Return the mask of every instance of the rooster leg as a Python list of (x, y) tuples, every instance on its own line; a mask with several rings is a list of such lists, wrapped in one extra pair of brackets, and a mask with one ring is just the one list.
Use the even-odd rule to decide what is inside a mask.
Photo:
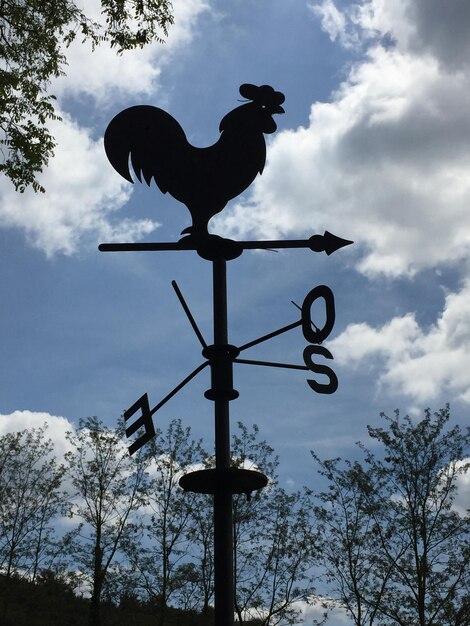
[(197, 223), (183, 230), (181, 234), (187, 234), (179, 242), (183, 248), (186, 246), (191, 249), (195, 248), (200, 256), (208, 260), (222, 259), (229, 260), (236, 258), (242, 253), (243, 249), (238, 242), (228, 239), (222, 237), (208, 232), (208, 221), (201, 223), (200, 219)]
[(190, 242), (193, 244), (199, 245), (199, 243), (202, 243), (212, 236), (208, 232), (207, 222), (202, 224), (200, 223), (195, 225), (193, 221), (193, 225), (184, 229), (180, 234), (187, 235), (180, 240), (182, 242)]

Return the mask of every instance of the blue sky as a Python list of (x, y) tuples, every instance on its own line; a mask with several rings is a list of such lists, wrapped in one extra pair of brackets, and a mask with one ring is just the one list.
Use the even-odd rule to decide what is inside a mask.
[[(277, 117), (278, 132), (268, 138), (267, 168), (244, 195), (233, 201), (211, 224), (212, 232), (245, 239), (306, 237), (327, 230), (356, 243), (328, 257), (306, 251), (245, 253), (229, 265), (230, 340), (238, 345), (298, 319), (296, 307), (318, 283), (330, 286), (336, 297), (336, 326), (325, 344), (332, 353), (340, 389), (332, 396), (320, 396), (309, 389), (304, 372), (237, 366), (234, 380), (241, 397), (231, 404), (232, 421), (255, 422), (281, 457), (281, 483), (292, 487), (315, 481), (309, 449), (325, 457), (355, 455), (355, 441), (366, 440), (366, 424), (380, 424), (379, 411), (421, 414), (425, 407), (439, 408), (449, 401), (454, 423), (467, 425), (470, 400), (470, 53), (470, 6), (466, 0), (365, 0), (358, 2), (283, 0), (178, 0), (167, 43), (117, 57), (110, 49), (73, 45), (66, 76), (51, 85), (64, 120), (52, 125), (58, 142), (56, 155), (42, 179), (47, 194), (16, 194), (7, 180), (0, 181), (2, 383), (0, 390), (2, 430), (49, 421), (52, 434), (84, 416), (97, 415), (110, 425), (145, 391), (154, 405), (202, 361), (198, 344), (170, 285), (176, 279), (207, 340), (211, 340), (211, 266), (194, 253), (99, 253), (97, 245), (107, 241), (176, 241), (189, 222), (186, 207), (152, 187), (128, 184), (108, 164), (101, 141), (106, 125), (117, 112), (133, 104), (153, 104), (169, 111), (182, 125), (192, 143), (201, 147), (217, 141), (219, 120), (238, 103), (240, 83), (269, 84), (286, 94), (285, 115)], [(206, 370), (155, 416), (160, 427), (176, 416), (212, 445), (212, 404), (202, 397), (210, 382)], [(305, 342), (299, 328), (249, 352), (251, 357), (301, 363)], [(86, 0), (83, 6), (93, 13), (97, 2)]]

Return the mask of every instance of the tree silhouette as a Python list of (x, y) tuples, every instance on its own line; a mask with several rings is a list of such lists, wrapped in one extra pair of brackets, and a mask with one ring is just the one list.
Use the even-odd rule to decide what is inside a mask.
[(447, 425), (450, 418), (449, 406), (433, 414), (427, 408), (423, 419), (415, 423), (408, 415), (402, 418), (397, 410), (393, 419), (382, 414), (388, 428), (368, 428), (369, 436), (381, 446), (383, 455), (379, 457), (362, 444), (364, 463), (341, 463), (339, 459), (323, 461), (314, 453), (314, 458), (320, 465), (320, 472), (328, 481), (328, 491), (318, 494), (315, 510), (324, 547), (322, 561), (329, 580), (334, 584), (336, 597), (347, 610), (357, 626), (385, 625), (454, 626), (468, 623), (470, 607), (468, 590), (470, 586), (470, 514), (455, 508), (458, 481), (470, 468), (469, 451), (470, 431), (464, 432), (457, 426), (449, 429)]
[(145, 465), (140, 455), (130, 458), (122, 438), (122, 431), (107, 429), (95, 416), (81, 421), (77, 433), (69, 433), (67, 438), (74, 449), (66, 455), (68, 476), (74, 489), (74, 499), (73, 516), (80, 520), (71, 548), (76, 565), (91, 581), (90, 626), (100, 626), (100, 603), (103, 590), (110, 569), (127, 537), (134, 529), (133, 513), (143, 506), (146, 500)]

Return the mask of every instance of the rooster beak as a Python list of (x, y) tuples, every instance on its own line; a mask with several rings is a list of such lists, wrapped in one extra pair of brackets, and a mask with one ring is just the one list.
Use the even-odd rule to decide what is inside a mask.
[(282, 106), (278, 105), (272, 108), (272, 114), (284, 114), (285, 112), (284, 108)]

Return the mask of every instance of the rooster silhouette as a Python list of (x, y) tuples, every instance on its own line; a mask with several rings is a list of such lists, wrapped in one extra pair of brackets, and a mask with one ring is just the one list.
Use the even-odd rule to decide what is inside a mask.
[(228, 113), (219, 124), (220, 138), (214, 145), (204, 148), (194, 147), (189, 143), (181, 126), (170, 114), (156, 107), (144, 105), (129, 107), (113, 118), (106, 130), (104, 138), (105, 151), (109, 160), (118, 173), (129, 181), (133, 182), (129, 167), (129, 160), (139, 181), (143, 178), (149, 187), (153, 177), (161, 192), (168, 193), (187, 206), (192, 217), (192, 225), (181, 232), (193, 241), (200, 242), (212, 236), (208, 234), (208, 222), (216, 214), (223, 210), (228, 201), (242, 193), (264, 169), (266, 157), (266, 146), (263, 134), (272, 134), (277, 128), (272, 115), (285, 113), (281, 105), (285, 99), (284, 95), (267, 85), (257, 86), (244, 83), (239, 89), (240, 95), (248, 101)]

